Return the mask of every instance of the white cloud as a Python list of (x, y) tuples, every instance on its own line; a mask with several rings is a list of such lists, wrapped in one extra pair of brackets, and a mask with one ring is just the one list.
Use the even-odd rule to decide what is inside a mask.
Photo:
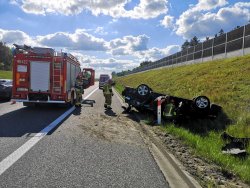
[(172, 28), (174, 26), (173, 21), (174, 21), (174, 17), (172, 16), (166, 15), (168, 16), (165, 16), (163, 20), (160, 21), (161, 25), (165, 27), (166, 28)]
[(107, 52), (113, 55), (133, 55), (135, 52), (140, 51), (147, 50), (148, 40), (149, 42), (149, 37), (145, 35), (133, 36), (125, 36), (121, 38), (114, 39), (110, 41), (106, 41), (102, 38), (98, 38), (90, 34), (84, 29), (78, 29), (73, 33), (62, 32), (58, 32), (51, 34), (41, 36), (37, 36), (31, 37), (25, 33), (21, 31), (11, 30), (4, 30), (0, 29), (0, 40), (10, 44), (14, 43), (31, 45), (34, 46), (41, 46), (50, 47), (58, 49), (74, 50), (79, 51), (100, 51)]
[(147, 49), (147, 45), (149, 40), (149, 37), (146, 35), (140, 35), (136, 37), (132, 36), (125, 36), (125, 37), (112, 40), (109, 43), (109, 47), (113, 55), (131, 55), (137, 51), (142, 51)]
[[(134, 7), (134, 9), (129, 11), (125, 11), (124, 17), (128, 17), (136, 19), (145, 19), (154, 18), (162, 14), (166, 14), (168, 11), (167, 5), (168, 1), (166, 0), (140, 0), (140, 2), (138, 6)], [(119, 17), (123, 17), (121, 14)]]
[(97, 27), (94, 32), (95, 33), (101, 35), (107, 35), (108, 33), (109, 32), (105, 32), (103, 27)]
[(22, 43), (20, 44), (26, 43), (24, 44), (29, 45), (33, 46), (38, 44), (29, 36), (25, 33), (21, 31), (17, 30), (4, 30), (0, 29), (0, 41), (2, 41), (9, 45), (15, 44), (14, 43), (18, 44)]
[(97, 16), (101, 14), (112, 16), (114, 18), (127, 17), (135, 19), (145, 19), (154, 18), (162, 14), (166, 14), (168, 10), (167, 6), (168, 0), (140, 0), (140, 3), (131, 10), (126, 10), (125, 8), (126, 4), (130, 2), (130, 0), (111, 0), (107, 1), (99, 0), (94, 1), (84, 0), (59, 0), (55, 1), (43, 0), (12, 0), (11, 3), (20, 6), (23, 11), (27, 13), (35, 14), (40, 15), (54, 14), (73, 15), (78, 14), (88, 9), (92, 14)]
[[(149, 38), (147, 35), (131, 36), (126, 36), (109, 41), (105, 41), (104, 39), (97, 38), (92, 35), (88, 34), (85, 29), (78, 29), (73, 33), (59, 32), (43, 36), (36, 36), (32, 37), (21, 31), (9, 30), (4, 30), (0, 29), (0, 41), (6, 42), (8, 45), (12, 45), (13, 43), (31, 45), (32, 47), (37, 46), (51, 47), (57, 49), (63, 49), (63, 51), (70, 52), (78, 58), (82, 65), (82, 67), (92, 67), (96, 69), (98, 73), (108, 72), (110, 73), (113, 71), (120, 72), (118, 71), (132, 69), (138, 66), (142, 61), (149, 60), (154, 61), (160, 59), (177, 51), (179, 51), (180, 47), (176, 45), (169, 46), (163, 49), (155, 48), (148, 49), (147, 45), (148, 45)], [(106, 58), (101, 59), (94, 55), (83, 55), (90, 51), (91, 49), (91, 54), (98, 54)]]
[(180, 51), (180, 46), (178, 45), (171, 45), (164, 48), (157, 48), (155, 47), (144, 51), (140, 51), (136, 53), (138, 58), (139, 58), (141, 62), (144, 61), (155, 61), (163, 58), (167, 56), (177, 52)]
[(227, 0), (199, 0), (198, 4), (193, 8), (196, 10), (209, 10), (214, 9), (218, 7), (221, 7), (229, 3), (227, 3)]
[(101, 59), (94, 56), (83, 55), (82, 53), (77, 53), (73, 52), (72, 54), (76, 57), (78, 58), (81, 63), (81, 67), (84, 68), (94, 68), (96, 73), (96, 77), (99, 77), (100, 74), (110, 74), (110, 76), (113, 71), (118, 72), (122, 71), (120, 70), (125, 70), (132, 69), (139, 66), (139, 62), (137, 62), (129, 60), (124, 60), (112, 58)]
[[(240, 2), (231, 6), (220, 8), (217, 12), (213, 13), (213, 12), (200, 11), (196, 8), (199, 4), (188, 10), (183, 13), (176, 22), (176, 34), (184, 38), (189, 39), (195, 36), (200, 38), (204, 38), (207, 36), (212, 36), (216, 33), (221, 29), (225, 31), (229, 31), (238, 25), (242, 25), (247, 24), (250, 18), (250, 2), (244, 3)], [(217, 6), (224, 4), (222, 0), (221, 4), (217, 4)], [(210, 6), (211, 9), (214, 6)]]
[(94, 36), (89, 34), (83, 29), (78, 29), (72, 34), (63, 32), (59, 32), (52, 34), (51, 34), (44, 36), (38, 36), (37, 38), (39, 42), (43, 45), (53, 47), (64, 47), (69, 49), (80, 50), (102, 51), (108, 50), (107, 49), (106, 44), (107, 42), (103, 39), (94, 37)]

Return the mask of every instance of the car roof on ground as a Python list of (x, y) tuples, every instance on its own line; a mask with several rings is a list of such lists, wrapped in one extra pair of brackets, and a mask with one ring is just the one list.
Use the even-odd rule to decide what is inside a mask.
[(3, 82), (13, 81), (10, 79), (0, 79), (1, 84)]

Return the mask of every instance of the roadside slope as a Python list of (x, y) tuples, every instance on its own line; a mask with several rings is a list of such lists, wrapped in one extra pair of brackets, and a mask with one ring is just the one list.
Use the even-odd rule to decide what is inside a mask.
[(12, 79), (12, 71), (6, 71), (0, 70), (0, 79)]
[(244, 122), (250, 122), (250, 103), (249, 99), (250, 91), (250, 56), (215, 61), (201, 64), (196, 64), (170, 68), (166, 68), (158, 70), (154, 70), (138, 74), (130, 75), (125, 77), (117, 78), (118, 85), (119, 84), (135, 87), (142, 83), (148, 84), (153, 90), (158, 92), (186, 98), (192, 98), (199, 95), (205, 95), (209, 97), (212, 102), (221, 105), (228, 116), (233, 120), (235, 125), (241, 124), (241, 126), (237, 128), (239, 136), (246, 136), (250, 135), (250, 128), (243, 126)]
[[(225, 130), (234, 136), (241, 137), (249, 137), (250, 133), (250, 102), (249, 98), (250, 94), (250, 56), (249, 56), (240, 57), (197, 64), (188, 65), (177, 67), (173, 67), (150, 71), (118, 78), (117, 79), (117, 88), (120, 92), (122, 89), (121, 85), (126, 85), (136, 87), (140, 84), (144, 83), (150, 86), (155, 91), (191, 99), (195, 96), (204, 95), (208, 96), (212, 102), (221, 105), (225, 113), (231, 121)], [(219, 138), (222, 130), (218, 132), (210, 131), (207, 136), (196, 134), (191, 132), (186, 129), (169, 125), (162, 130), (179, 137), (188, 145), (195, 149), (195, 153), (208, 159), (220, 165), (222, 169), (232, 171), (240, 176), (245, 182), (250, 182), (250, 159), (249, 157), (243, 161), (237, 159), (233, 157), (221, 154), (221, 148), (223, 143)], [(208, 126), (212, 122), (201, 121), (195, 126)], [(224, 126), (219, 120), (212, 126)], [(250, 151), (250, 147), (248, 147), (247, 151)]]

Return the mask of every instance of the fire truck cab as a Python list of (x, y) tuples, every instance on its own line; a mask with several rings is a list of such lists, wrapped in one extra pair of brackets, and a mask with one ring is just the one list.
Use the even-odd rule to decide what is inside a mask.
[[(76, 98), (75, 80), (77, 76), (81, 71), (80, 64), (78, 60), (72, 55), (68, 53), (60, 52), (56, 52), (50, 48), (44, 48), (36, 47), (32, 48), (28, 46), (24, 45), (13, 45), (16, 47), (14, 56), (13, 65), (13, 80), (12, 99), (18, 102), (22, 102), (26, 106), (30, 106), (31, 104), (42, 103), (70, 103), (73, 105)], [(94, 78), (95, 71), (91, 68), (90, 75), (90, 80)], [(89, 82), (84, 87), (85, 89), (94, 84), (93, 82)]]

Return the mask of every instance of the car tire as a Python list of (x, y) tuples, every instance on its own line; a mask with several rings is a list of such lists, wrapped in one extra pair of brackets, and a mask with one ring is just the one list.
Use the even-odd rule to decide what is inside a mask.
[(137, 92), (139, 96), (140, 94), (140, 96), (144, 97), (148, 96), (151, 92), (151, 88), (145, 84), (142, 84), (137, 87)]
[(203, 112), (207, 111), (210, 107), (210, 101), (208, 97), (204, 96), (199, 96), (193, 99), (194, 103), (196, 109), (202, 112)]
[(137, 97), (137, 101), (142, 104), (145, 104), (150, 100), (151, 96), (152, 89), (148, 86), (146, 84), (142, 84), (138, 86), (136, 90)]

